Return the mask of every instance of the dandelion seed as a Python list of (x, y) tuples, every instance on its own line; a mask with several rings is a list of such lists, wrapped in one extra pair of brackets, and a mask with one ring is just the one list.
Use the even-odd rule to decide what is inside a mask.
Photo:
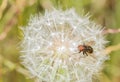
[[(105, 42), (104, 37), (102, 34), (102, 30), (101, 26), (94, 23), (89, 20), (89, 17), (85, 17), (77, 15), (73, 9), (68, 10), (64, 11), (58, 10), (54, 10), (51, 12), (46, 11), (44, 16), (36, 16), (31, 18), (27, 26), (23, 29), (24, 37), (24, 38), (21, 45), (23, 50), (22, 49), (22, 54), (24, 54), (20, 57), (22, 58), (23, 64), (29, 71), (30, 72), (32, 77), (36, 77), (37, 78), (39, 82), (45, 81), (46, 82), (92, 82), (93, 75), (97, 74), (101, 69), (103, 63), (107, 58), (106, 54), (103, 52), (106, 41)], [(90, 43), (89, 45), (93, 48), (94, 52), (90, 55), (86, 56), (82, 53), (79, 53), (78, 46), (79, 45), (83, 45), (84, 43), (86, 44)], [(95, 58), (91, 56), (92, 54)]]

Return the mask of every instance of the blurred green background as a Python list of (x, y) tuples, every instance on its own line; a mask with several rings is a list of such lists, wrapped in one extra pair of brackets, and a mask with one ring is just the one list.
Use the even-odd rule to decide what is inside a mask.
[[(52, 5), (53, 6), (56, 8), (62, 8), (63, 10), (71, 8), (75, 8), (76, 12), (80, 14), (84, 12), (84, 13), (88, 13), (88, 11), (91, 15), (91, 19), (95, 21), (97, 23), (102, 25), (109, 29), (110, 28), (116, 29), (120, 29), (120, 0), (0, 0), (0, 82), (33, 82), (33, 80), (28, 78), (29, 75), (26, 69), (20, 64), (21, 60), (19, 58), (20, 55), (19, 50), (19, 44), (21, 40), (22, 39), (20, 30), (19, 29), (20, 26), (26, 26), (30, 16), (35, 14), (38, 13), (44, 13), (44, 10), (47, 9), (51, 9)], [(105, 63), (104, 68), (99, 78), (100, 80), (95, 82), (120, 82), (120, 49), (119, 49), (115, 51), (114, 51), (109, 54), (110, 56), (110, 60), (107, 60)], [(107, 45), (106, 47), (119, 44), (120, 42), (120, 33), (115, 33), (113, 34), (106, 34), (107, 40), (110, 41)]]

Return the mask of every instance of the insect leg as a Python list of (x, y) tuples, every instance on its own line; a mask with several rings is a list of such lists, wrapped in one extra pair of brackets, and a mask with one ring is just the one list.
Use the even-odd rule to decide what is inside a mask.
[(85, 51), (83, 51), (83, 55), (85, 55)]
[(88, 55), (85, 51), (84, 52), (83, 50), (83, 55), (89, 56)]
[(81, 51), (78, 52), (81, 53)]
[(88, 56), (88, 55), (85, 51), (86, 56)]

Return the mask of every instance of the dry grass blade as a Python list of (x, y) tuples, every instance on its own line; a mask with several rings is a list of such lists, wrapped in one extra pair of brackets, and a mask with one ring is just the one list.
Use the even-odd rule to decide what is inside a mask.
[(105, 29), (103, 32), (103, 34), (109, 34), (120, 33), (120, 29)]
[(105, 53), (109, 54), (113, 51), (116, 51), (120, 49), (120, 42), (119, 44), (112, 46), (110, 46), (105, 49)]

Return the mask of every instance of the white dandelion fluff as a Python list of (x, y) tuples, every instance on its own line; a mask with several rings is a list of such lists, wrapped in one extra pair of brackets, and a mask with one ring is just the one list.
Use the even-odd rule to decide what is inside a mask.
[[(103, 52), (106, 41), (104, 39), (104, 35), (103, 37), (101, 26), (94, 23), (89, 20), (89, 17), (85, 16), (85, 17), (77, 15), (74, 10), (74, 9), (64, 11), (60, 10), (54, 10), (51, 12), (46, 11), (44, 16), (35, 16), (31, 18), (27, 26), (23, 29), (24, 37), (24, 38), (21, 45), (22, 47), (22, 51), (21, 51), (23, 55), (21, 56), (23, 63), (24, 66), (28, 69), (31, 74), (31, 76), (37, 78), (39, 82), (92, 82), (92, 77), (96, 74), (101, 70), (103, 62), (105, 61), (107, 57), (105, 53)], [(87, 45), (91, 46), (92, 49), (93, 47), (93, 52), (90, 54), (86, 52), (88, 54), (79, 53), (78, 45)]]

